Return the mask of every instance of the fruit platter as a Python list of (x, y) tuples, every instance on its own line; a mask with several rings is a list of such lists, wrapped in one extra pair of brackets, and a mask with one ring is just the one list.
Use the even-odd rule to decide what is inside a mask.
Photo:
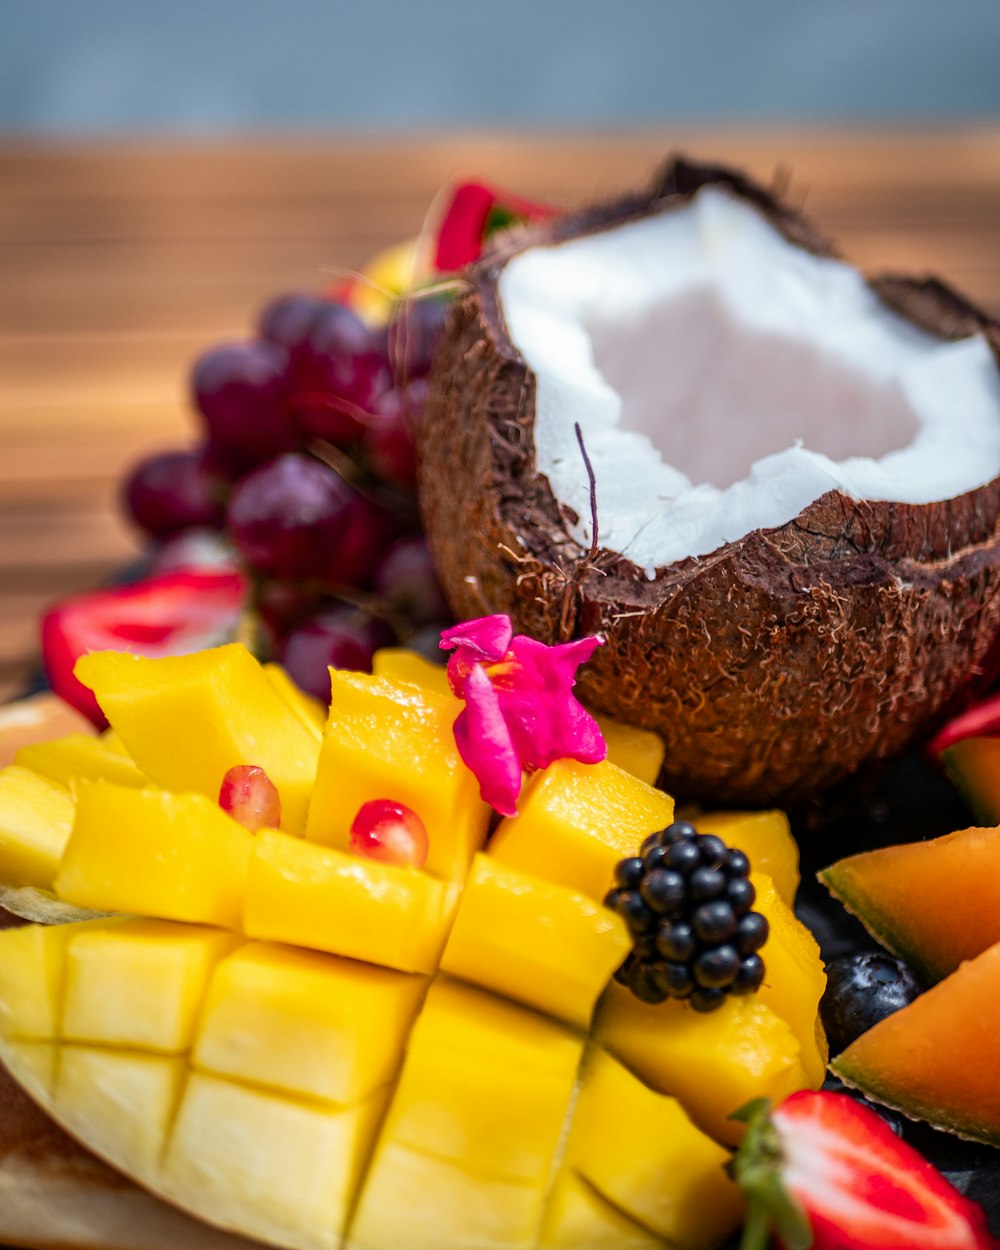
[(141, 558), (106, 584), (63, 595), (38, 618), (39, 687), (0, 709), (0, 1243), (22, 1250), (252, 1250), (809, 1250), (992, 1250), (1000, 1241), (1000, 326), (971, 300), (938, 278), (862, 272), (793, 201), (734, 166), (671, 154), (647, 178), (559, 207), (483, 181), (452, 179), (406, 237), (320, 285), (266, 300), (248, 338), (202, 347), (191, 367), (189, 440), (138, 459), (119, 483), (122, 513), (141, 538)]

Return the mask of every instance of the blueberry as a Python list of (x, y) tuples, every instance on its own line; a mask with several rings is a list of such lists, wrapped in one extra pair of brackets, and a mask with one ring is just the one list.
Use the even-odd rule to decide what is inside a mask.
[(663, 831), (656, 831), (647, 836), (640, 845), (640, 855), (644, 855), (648, 852), (657, 847), (663, 845), (664, 839)]
[(912, 1002), (919, 994), (922, 988), (907, 965), (903, 961), (882, 952), (865, 952), (835, 958), (827, 966), (827, 987), (820, 1004), (821, 1017), (833, 1052), (837, 1053), (884, 1018)]
[(665, 867), (668, 847), (664, 844), (660, 844), (647, 851), (642, 859), (645, 871), (649, 872), (655, 869)]
[(701, 904), (695, 908), (691, 917), (693, 930), (700, 941), (709, 944), (724, 942), (734, 935), (737, 929), (737, 921), (732, 908), (726, 901), (717, 900)]

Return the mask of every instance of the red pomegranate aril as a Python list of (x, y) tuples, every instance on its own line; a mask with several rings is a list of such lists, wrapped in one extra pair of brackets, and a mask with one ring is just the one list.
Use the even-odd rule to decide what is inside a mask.
[(224, 774), (219, 793), (219, 806), (252, 833), (264, 828), (279, 828), (281, 813), (280, 797), (277, 789), (262, 767), (252, 765), (235, 765)]
[(352, 849), (357, 853), (383, 863), (420, 868), (426, 861), (428, 850), (428, 838), (426, 829), (419, 815), (406, 805), (389, 799), (376, 799), (363, 804), (352, 822), (350, 840)]

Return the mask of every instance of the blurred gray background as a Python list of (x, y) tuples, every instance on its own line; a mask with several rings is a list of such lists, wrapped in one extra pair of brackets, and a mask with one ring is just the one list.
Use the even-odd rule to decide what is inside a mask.
[(991, 118), (1000, 117), (1000, 0), (598, 0), (106, 0), (0, 0), (0, 130), (9, 132), (256, 131), (284, 128), (349, 131), (479, 127), (611, 127), (667, 120), (885, 122)]

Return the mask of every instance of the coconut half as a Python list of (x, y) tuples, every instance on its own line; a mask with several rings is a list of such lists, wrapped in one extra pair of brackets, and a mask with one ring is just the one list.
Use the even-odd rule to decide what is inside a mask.
[(462, 617), (507, 610), (520, 630), (550, 642), (601, 630), (609, 640), (580, 674), (581, 694), (593, 707), (660, 732), (667, 742), (666, 783), (683, 796), (737, 802), (784, 801), (831, 784), (869, 760), (892, 755), (933, 724), (973, 682), (994, 676), (1000, 607), (1000, 328), (938, 281), (865, 277), (841, 260), (805, 221), (737, 172), (676, 160), (647, 194), (519, 230), (470, 271), (440, 350), (420, 436), (422, 505), (429, 538), (451, 606)]

